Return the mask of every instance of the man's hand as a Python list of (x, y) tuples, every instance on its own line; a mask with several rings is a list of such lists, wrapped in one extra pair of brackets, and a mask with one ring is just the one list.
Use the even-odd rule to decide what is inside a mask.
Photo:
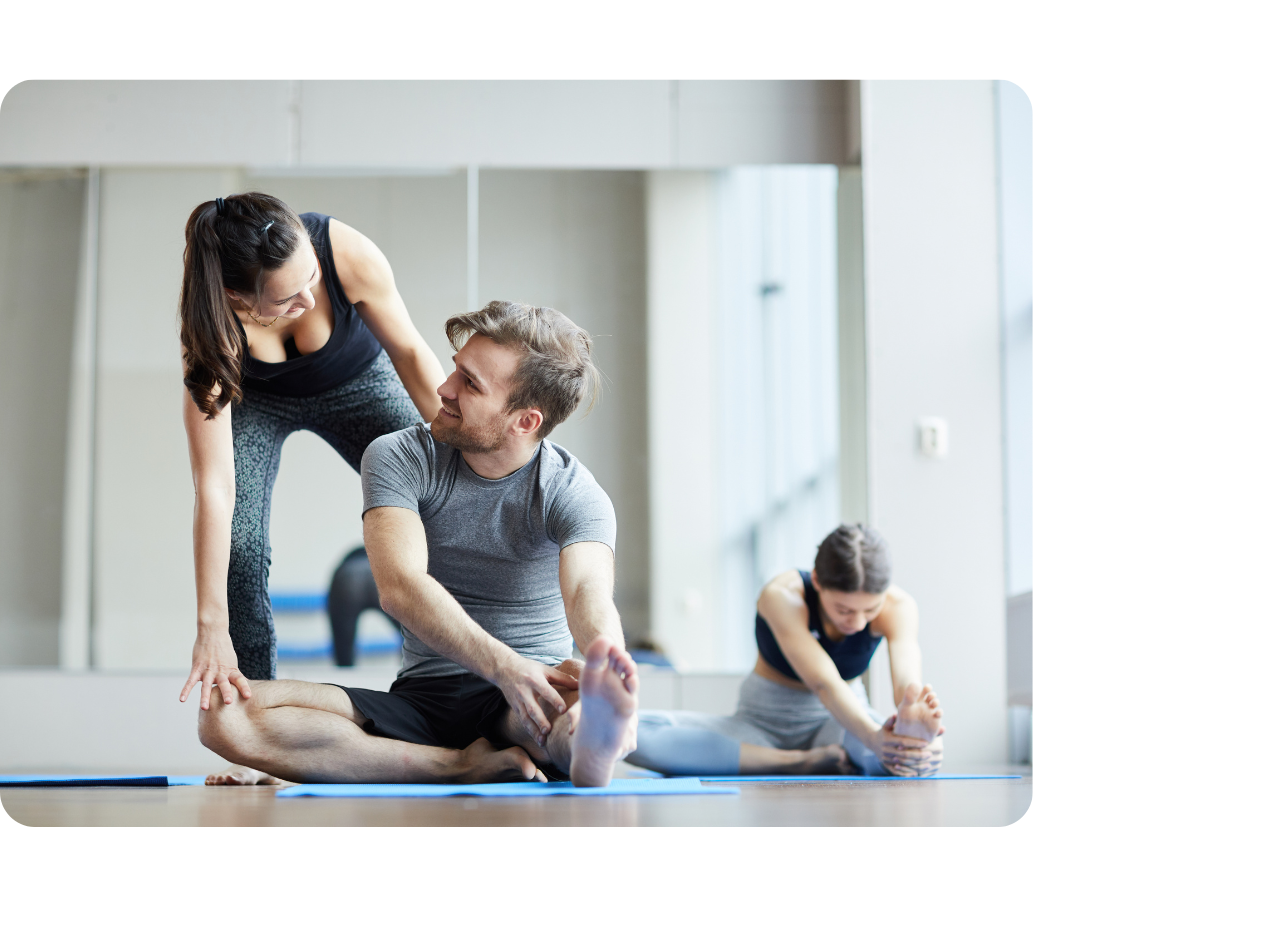
[(928, 743), (920, 739), (896, 735), (892, 730), (896, 721), (896, 714), (887, 720), (878, 733), (876, 750), (882, 764), (892, 776), (931, 776), (937, 773), (942, 759), (942, 741), (941, 734)]
[(576, 691), (579, 681), (572, 675), (513, 653), (509, 659), (497, 672), (492, 680), (502, 691), (510, 707), (539, 746), (544, 746), (551, 729), (551, 724), (538, 700), (546, 702), (556, 713), (564, 713), (567, 707), (555, 687)]
[(180, 702), (185, 702), (190, 691), (197, 683), (201, 683), (201, 710), (209, 709), (211, 695), (215, 686), (220, 688), (225, 704), (230, 705), (233, 701), (232, 686), (236, 688), (246, 700), (252, 696), (249, 682), (238, 669), (238, 661), (227, 630), (199, 631), (193, 651), (191, 672), (180, 694)]

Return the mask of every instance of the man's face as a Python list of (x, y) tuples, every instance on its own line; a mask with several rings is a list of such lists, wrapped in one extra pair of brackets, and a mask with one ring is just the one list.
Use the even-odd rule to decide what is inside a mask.
[(512, 379), (520, 360), (518, 353), (483, 336), (473, 335), (454, 357), (455, 370), (437, 390), (442, 400), (441, 408), (431, 424), (431, 434), (439, 441), (450, 445), (465, 453), (491, 453), (502, 446), (522, 413), (508, 412), (507, 407)]

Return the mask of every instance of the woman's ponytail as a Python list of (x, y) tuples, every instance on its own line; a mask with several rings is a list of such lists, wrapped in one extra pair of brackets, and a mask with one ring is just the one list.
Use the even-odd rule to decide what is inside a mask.
[(256, 299), (265, 276), (285, 264), (306, 237), (301, 219), (283, 201), (262, 193), (248, 193), (203, 202), (191, 213), (185, 228), (184, 272), (180, 303), (180, 335), (184, 353), (184, 383), (198, 409), (211, 419), (229, 404), (240, 400), (243, 365), (247, 350), (243, 332), (225, 291), (229, 289)]

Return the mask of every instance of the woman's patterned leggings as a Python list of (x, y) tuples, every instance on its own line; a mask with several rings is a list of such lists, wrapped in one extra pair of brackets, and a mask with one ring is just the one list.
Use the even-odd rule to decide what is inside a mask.
[(295, 430), (311, 430), (331, 445), (357, 473), (364, 450), (376, 437), (417, 424), (422, 419), (384, 351), (364, 372), (334, 389), (305, 398), (283, 397), (245, 389), (243, 400), (231, 406), (236, 484), (227, 590), (230, 635), (241, 672), (250, 679), (274, 679), (276, 671), (276, 642), (268, 589), (268, 576), (271, 559), (269, 539), (271, 494), (277, 477), (284, 441)]

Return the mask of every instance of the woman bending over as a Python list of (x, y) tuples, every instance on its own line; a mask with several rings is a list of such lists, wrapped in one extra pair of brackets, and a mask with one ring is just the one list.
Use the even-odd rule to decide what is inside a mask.
[[(888, 549), (879, 533), (860, 525), (838, 527), (821, 542), (812, 571), (789, 570), (769, 581), (759, 596), (756, 621), (757, 663), (741, 686), (737, 712), (732, 716), (715, 716), (691, 712), (640, 710), (637, 750), (626, 759), (629, 763), (675, 775), (798, 774), (935, 775), (942, 758), (942, 711), (931, 687), (923, 685), (916, 602), (891, 582)], [(860, 680), (882, 638), (887, 644), (897, 712), (886, 720), (871, 709)]]
[[(297, 214), (281, 200), (258, 192), (213, 199), (196, 207), (187, 221), (180, 317), (184, 378), (184, 415), (195, 493), (194, 548), (197, 592), (196, 635), (190, 673), (180, 697), (183, 702), (196, 683), (201, 684), (201, 707), (207, 709), (215, 686), (230, 705), (234, 688), (249, 698), (249, 679), (275, 679), (276, 645), (268, 590), (270, 502), (285, 439), (296, 430), (311, 430), (323, 439), (358, 473), (362, 452), (376, 437), (434, 418), (441, 403), (436, 391), (446, 378), (441, 365), (410, 319), (386, 258), (370, 240), (338, 220), (316, 213)], [(262, 782), (256, 779), (220, 779), (212, 782)]]

